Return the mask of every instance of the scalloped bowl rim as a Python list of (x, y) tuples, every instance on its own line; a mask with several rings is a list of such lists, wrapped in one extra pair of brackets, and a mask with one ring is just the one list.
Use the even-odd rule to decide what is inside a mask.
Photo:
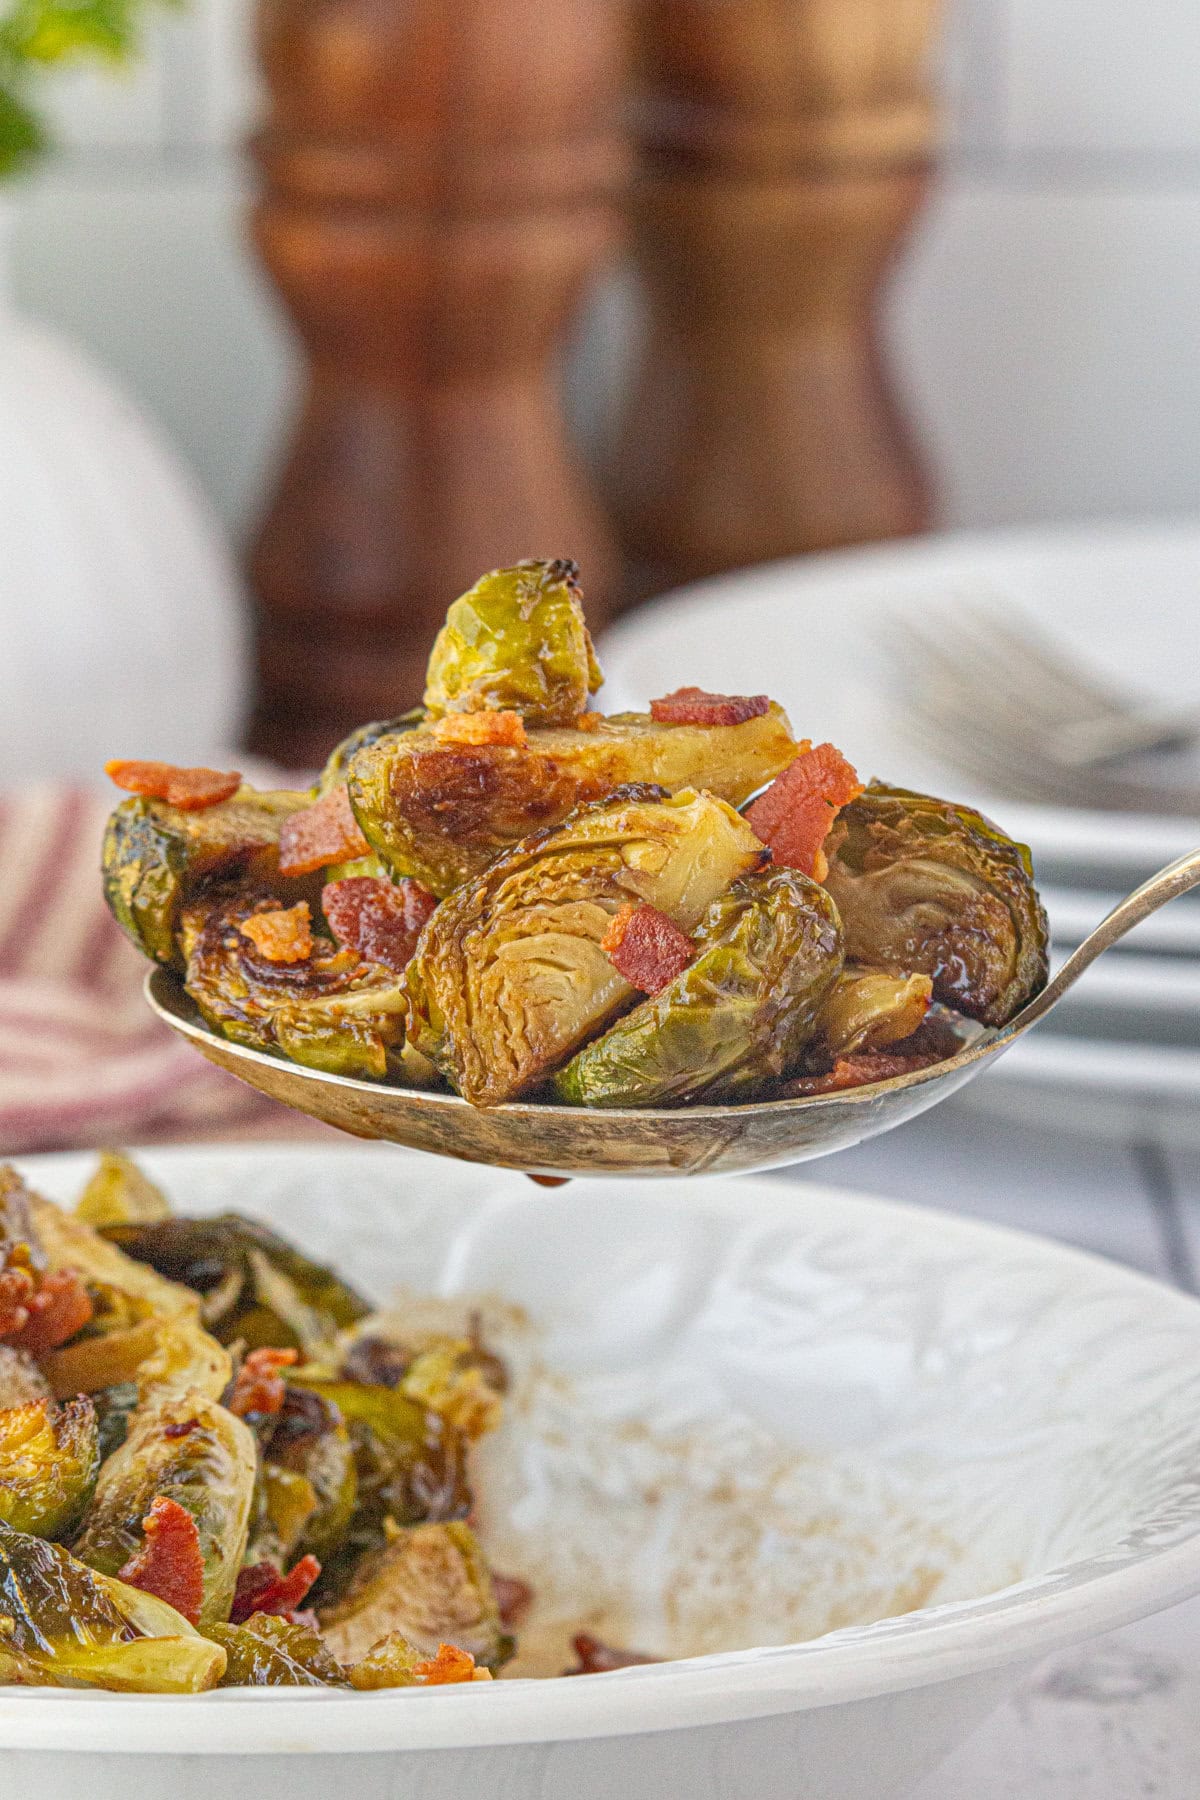
[[(514, 1679), (452, 1690), (414, 1690), (369, 1694), (244, 1690), (175, 1697), (26, 1688), (0, 1693), (0, 1749), (175, 1754), (303, 1754), (463, 1748), (621, 1736), (797, 1712), (885, 1695), (1024, 1663), (1177, 1603), (1200, 1591), (1200, 1421), (1196, 1432), (1196, 1476), (1173, 1508), (1188, 1517), (1186, 1536), (1161, 1548), (1124, 1539), (1099, 1555), (1063, 1565), (996, 1591), (833, 1632), (806, 1642), (710, 1654), (575, 1680)], [(1165, 1311), (1194, 1330), (1200, 1370), (1200, 1302), (1156, 1280), (1092, 1254), (1012, 1229), (811, 1183), (788, 1185), (753, 1177), (733, 1177), (690, 1190), (692, 1205), (799, 1225), (805, 1212), (831, 1207), (863, 1234), (903, 1226), (914, 1236), (999, 1254), (1018, 1248), (1079, 1282), (1143, 1302), (1145, 1318), (1161, 1321)], [(320, 1150), (253, 1146), (271, 1154), (322, 1155)], [(220, 1157), (221, 1149), (201, 1145), (200, 1153)], [(358, 1154), (395, 1155), (391, 1147)], [(250, 1146), (227, 1147), (244, 1158)]]

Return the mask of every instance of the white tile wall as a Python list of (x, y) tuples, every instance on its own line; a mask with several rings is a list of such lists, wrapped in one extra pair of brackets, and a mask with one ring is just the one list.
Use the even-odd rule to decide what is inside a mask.
[[(939, 466), (947, 521), (968, 523), (1116, 512), (1170, 512), (1200, 507), (1200, 6), (1187, 0), (953, 0), (938, 61), (947, 114), (945, 162), (938, 190), (897, 279), (888, 317), (894, 364)], [(85, 339), (174, 434), (236, 534), (252, 519), (290, 404), (297, 369), (285, 322), (243, 242), (246, 179), (235, 147), (254, 116), (257, 89), (249, 46), (250, 0), (191, 0), (190, 9), (155, 21), (147, 63), (124, 82), (80, 77), (58, 84), (52, 101), (64, 151), (26, 194), (16, 250), (16, 291), (27, 306)], [(571, 406), (586, 436), (595, 438), (637, 320), (630, 284), (615, 280), (599, 295), (571, 362)]]

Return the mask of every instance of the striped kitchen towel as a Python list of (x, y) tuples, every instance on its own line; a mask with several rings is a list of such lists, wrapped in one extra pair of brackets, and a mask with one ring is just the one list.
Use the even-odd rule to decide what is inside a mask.
[(150, 1012), (141, 991), (148, 964), (123, 937), (103, 902), (99, 869), (101, 837), (112, 797), (96, 790), (50, 784), (0, 796), (0, 1155), (81, 1146), (249, 1135), (284, 1136), (324, 1132), (210, 1065)]

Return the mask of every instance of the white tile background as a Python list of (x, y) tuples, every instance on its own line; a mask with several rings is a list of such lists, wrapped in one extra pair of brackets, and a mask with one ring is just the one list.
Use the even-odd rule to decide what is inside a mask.
[[(895, 366), (939, 467), (946, 522), (977, 523), (1120, 512), (1173, 512), (1200, 507), (1200, 6), (1192, 0), (952, 0), (942, 58), (948, 145), (937, 190), (893, 289), (887, 321)], [(296, 364), (285, 321), (243, 242), (247, 179), (236, 148), (255, 112), (255, 81), (248, 45), (249, 0), (193, 0), (186, 13), (156, 18), (147, 62), (124, 81), (71, 78), (53, 94), (63, 153), (23, 195), (15, 277), (20, 300), (90, 343), (176, 437), (236, 535), (253, 516), (290, 404)], [(631, 296), (619, 280), (598, 297), (570, 368), (572, 407), (588, 436), (622, 367)]]

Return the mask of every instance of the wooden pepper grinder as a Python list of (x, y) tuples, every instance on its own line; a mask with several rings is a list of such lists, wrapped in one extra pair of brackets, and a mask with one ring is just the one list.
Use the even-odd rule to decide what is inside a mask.
[(307, 357), (307, 393), (281, 476), (252, 553), (259, 681), (250, 747), (291, 764), (314, 764), (352, 724), (398, 712), (421, 697), (426, 655), (449, 602), (487, 569), (529, 556), (571, 556), (581, 564), (591, 623), (601, 625), (617, 582), (617, 554), (567, 442), (558, 396), (558, 349), (586, 282), (614, 242), (626, 155), (617, 115), (625, 59), (618, 0), (260, 0), (259, 44), (271, 105), (254, 150), (264, 185), (253, 223), (256, 241), (298, 328)]
[(928, 522), (928, 499), (921, 469), (882, 370), (874, 319), (880, 284), (926, 190), (934, 122), (922, 72), (939, 0), (638, 0), (639, 168), (631, 204), (637, 258), (648, 296), (648, 330), (620, 430), (608, 484), (638, 593), (652, 592), (679, 581), (768, 558), (914, 531)]

